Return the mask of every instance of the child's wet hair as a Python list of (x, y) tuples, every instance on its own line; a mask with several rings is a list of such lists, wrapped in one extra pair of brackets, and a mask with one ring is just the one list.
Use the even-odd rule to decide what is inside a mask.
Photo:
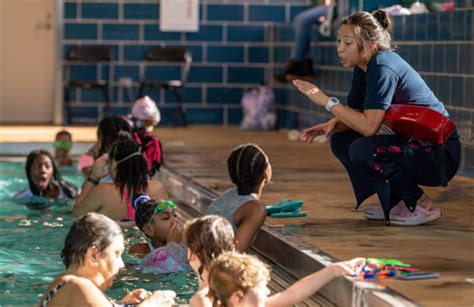
[(263, 281), (267, 284), (270, 279), (270, 275), (268, 266), (254, 256), (235, 252), (225, 252), (215, 259), (212, 263), (209, 272), (209, 296), (213, 302), (213, 306), (226, 306), (233, 293), (240, 291), (244, 294)]
[(385, 10), (379, 9), (371, 13), (360, 11), (362, 12), (357, 12), (346, 17), (342, 20), (341, 25), (348, 25), (352, 26), (359, 48), (368, 50), (370, 48), (370, 44), (375, 43), (376, 45), (377, 51), (389, 50), (393, 49), (392, 42), (391, 31), (393, 27), (393, 22)]
[(234, 242), (234, 232), (232, 227), (226, 218), (215, 215), (208, 215), (203, 217), (197, 218), (187, 221), (184, 227), (184, 241), (187, 247), (197, 256), (201, 263), (201, 265), (198, 270), (200, 277), (200, 279), (204, 268), (209, 268), (212, 261), (222, 253), (228, 251), (232, 251), (235, 249)]
[(228, 171), (231, 180), (237, 187), (238, 193), (241, 195), (249, 195), (261, 181), (268, 164), (268, 159), (266, 155), (260, 147), (254, 144), (242, 144), (232, 150), (227, 160)]
[(97, 134), (100, 141), (99, 147), (100, 153), (99, 151), (99, 156), (109, 151), (112, 144), (118, 139), (120, 131), (124, 131), (130, 133), (131, 133), (131, 129), (127, 121), (122, 118), (115, 116), (110, 116), (103, 118), (100, 122), (98, 126)]
[(62, 130), (58, 132), (57, 133), (55, 137), (55, 141), (56, 140), (61, 136), (67, 136), (71, 141), (72, 139), (72, 134), (66, 130)]
[(113, 143), (110, 149), (109, 156), (110, 161), (114, 160), (121, 163), (117, 163), (117, 169), (115, 181), (122, 195), (126, 187), (127, 188), (129, 199), (130, 199), (142, 192), (146, 191), (148, 184), (148, 173), (147, 162), (141, 153), (140, 155), (140, 147), (137, 143), (131, 136), (129, 133), (122, 131), (118, 135), (118, 139)]
[(27, 157), (26, 162), (25, 169), (27, 177), (29, 187), (31, 191), (34, 195), (40, 195), (40, 191), (39, 190), (34, 183), (31, 174), (31, 170), (34, 162), (39, 156), (43, 155), (47, 157), (50, 161), (52, 165), (53, 169), (53, 179), (57, 181), (60, 185), (61, 183), (61, 177), (59, 173), (58, 169), (51, 154), (48, 151), (40, 149), (41, 150), (34, 150), (29, 153)]
[(140, 230), (146, 234), (144, 231), (144, 226), (149, 223), (150, 223), (155, 211), (156, 203), (157, 205), (158, 200), (150, 199), (146, 193), (140, 193), (135, 196), (133, 200), (132, 205), (135, 211), (135, 221), (136, 225)]

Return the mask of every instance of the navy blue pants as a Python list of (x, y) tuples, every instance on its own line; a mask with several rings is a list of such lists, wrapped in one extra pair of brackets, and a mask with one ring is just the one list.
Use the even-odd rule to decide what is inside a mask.
[[(423, 191), (418, 185), (431, 186), (440, 186), (442, 182), (441, 177), (438, 146), (423, 142), (409, 141), (405, 138), (395, 135), (379, 135), (368, 137), (352, 130), (334, 133), (331, 138), (331, 148), (336, 157), (340, 160), (347, 170), (352, 184), (358, 207), (365, 200), (376, 192), (384, 210), (386, 222), (389, 223), (389, 211), (402, 200), (411, 212), (415, 210), (417, 200), (423, 195)], [(446, 172), (448, 181), (453, 178), (459, 168), (461, 145), (458, 134), (454, 132), (444, 145)]]

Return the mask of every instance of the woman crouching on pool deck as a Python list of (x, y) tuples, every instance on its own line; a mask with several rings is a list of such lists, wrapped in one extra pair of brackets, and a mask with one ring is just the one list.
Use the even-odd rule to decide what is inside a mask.
[[(318, 135), (331, 136), (331, 149), (345, 167), (351, 180), (358, 206), (374, 193), (378, 195), (382, 208), (365, 210), (365, 218), (385, 220), (387, 224), (402, 225), (419, 225), (438, 219), (441, 215), (440, 209), (434, 208), (431, 200), (418, 185), (439, 186), (453, 178), (458, 169), (460, 160), (460, 146), (459, 135), (455, 130), (444, 144), (444, 163), (438, 157), (438, 145), (423, 141), (417, 141), (397, 135), (386, 135), (383, 122), (386, 111), (392, 104), (407, 105), (416, 105), (431, 109), (449, 118), (445, 108), (416, 71), (396, 53), (392, 50), (391, 35), (392, 22), (385, 11), (377, 10), (372, 14), (365, 12), (357, 12), (343, 19), (337, 35), (337, 51), (341, 64), (345, 67), (354, 67), (352, 86), (347, 97), (347, 106), (342, 105), (337, 98), (328, 96), (316, 86), (308, 82), (295, 80), (294, 85), (317, 105), (322, 106), (336, 117), (327, 122), (314, 126), (303, 131), (302, 136), (305, 140), (310, 142)], [(446, 170), (446, 176), (441, 175), (441, 169)]]
[(309, 275), (303, 278), (285, 290), (268, 297), (270, 292), (267, 287), (270, 277), (270, 272), (267, 266), (254, 256), (232, 252), (226, 252), (219, 256), (211, 263), (209, 274), (209, 296), (213, 302), (213, 306), (226, 306), (231, 307), (242, 306), (266, 307), (277, 306), (291, 306), (299, 303), (310, 296), (336, 277), (346, 275), (353, 275), (356, 268), (361, 266), (366, 263), (364, 258), (355, 258), (348, 261), (335, 263), (328, 266), (319, 271)]
[[(127, 219), (133, 221), (135, 214), (131, 201), (135, 195), (144, 192), (157, 199), (167, 199), (167, 192), (163, 185), (158, 181), (149, 179), (148, 174), (147, 162), (140, 151), (140, 147), (131, 137), (129, 133), (120, 131), (118, 140), (114, 142), (108, 155), (104, 155), (97, 159), (94, 164), (91, 173), (85, 182), (82, 191), (76, 201), (73, 211), (76, 216), (80, 216), (91, 211), (101, 213), (115, 220)], [(100, 178), (110, 174), (115, 184), (99, 183)]]
[(119, 272), (124, 266), (121, 256), (124, 249), (123, 235), (120, 226), (106, 216), (96, 213), (89, 213), (74, 221), (67, 235), (61, 257), (66, 267), (66, 271), (54, 279), (43, 296), (40, 306), (127, 306), (131, 304), (135, 306), (173, 306), (175, 293), (171, 291), (156, 291), (152, 293), (142, 289), (137, 289), (128, 293), (120, 302), (115, 302), (105, 295), (104, 291), (111, 287)]
[(190, 306), (195, 307), (212, 306), (212, 302), (208, 296), (208, 282), (209, 268), (212, 261), (224, 252), (234, 250), (234, 233), (231, 224), (223, 217), (211, 215), (206, 216), (187, 221), (184, 227), (184, 241), (188, 248), (188, 256), (189, 262), (196, 274), (198, 274), (199, 284), (199, 290), (190, 298)]
[(74, 199), (77, 195), (77, 188), (72, 184), (66, 181), (62, 180), (53, 158), (49, 152), (45, 150), (34, 150), (29, 153), (27, 157), (25, 169), (28, 182), (28, 186), (16, 193), (13, 197), (15, 199), (23, 199), (38, 196), (53, 199)]
[(141, 243), (131, 246), (127, 253), (145, 257), (138, 270), (146, 273), (150, 272), (159, 273), (167, 273), (191, 270), (186, 254), (186, 247), (182, 240), (182, 235), (183, 227), (177, 216), (176, 207), (175, 203), (170, 200), (156, 200), (152, 199), (146, 194), (142, 194), (134, 199), (133, 204), (135, 211), (135, 222), (137, 226), (147, 237), (148, 244)]

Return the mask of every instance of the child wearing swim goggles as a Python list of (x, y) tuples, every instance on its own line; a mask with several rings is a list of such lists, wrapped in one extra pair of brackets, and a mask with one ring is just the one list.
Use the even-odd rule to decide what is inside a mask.
[(59, 166), (72, 166), (73, 162), (69, 155), (71, 149), (73, 145), (72, 139), (72, 135), (66, 130), (62, 130), (57, 133), (55, 139), (53, 143), (53, 147), (55, 148), (55, 159)]
[(147, 255), (138, 270), (144, 272), (164, 273), (184, 271), (190, 271), (191, 267), (189, 266), (186, 251), (186, 247), (181, 240), (182, 236), (183, 228), (176, 211), (177, 206), (172, 200), (156, 200), (150, 199), (148, 195), (144, 193), (134, 198), (133, 203), (135, 210), (135, 222), (138, 227), (146, 236), (150, 244), (136, 244), (129, 248), (129, 253), (140, 256)]
[(132, 205), (135, 210), (135, 222), (137, 226), (145, 235), (149, 240), (151, 246), (146, 245), (141, 247), (139, 246), (131, 246), (129, 253), (144, 255), (148, 253), (151, 249), (155, 249), (165, 245), (170, 242), (181, 240), (182, 226), (178, 218), (176, 211), (177, 206), (172, 200), (152, 200), (146, 193), (142, 193), (133, 199)]

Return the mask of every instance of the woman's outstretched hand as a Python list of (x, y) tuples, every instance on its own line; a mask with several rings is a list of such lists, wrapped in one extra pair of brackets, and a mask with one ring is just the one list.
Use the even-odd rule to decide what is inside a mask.
[(329, 99), (329, 97), (319, 88), (315, 85), (309, 82), (296, 79), (298, 80), (293, 80), (293, 85), (298, 88), (299, 91), (301, 92), (318, 105), (324, 107), (327, 103)]
[(329, 120), (331, 121), (313, 126), (302, 131), (300, 135), (300, 138), (306, 142), (311, 143), (313, 142), (315, 138), (321, 135), (323, 135), (327, 138), (334, 132), (337, 122), (335, 121)]

